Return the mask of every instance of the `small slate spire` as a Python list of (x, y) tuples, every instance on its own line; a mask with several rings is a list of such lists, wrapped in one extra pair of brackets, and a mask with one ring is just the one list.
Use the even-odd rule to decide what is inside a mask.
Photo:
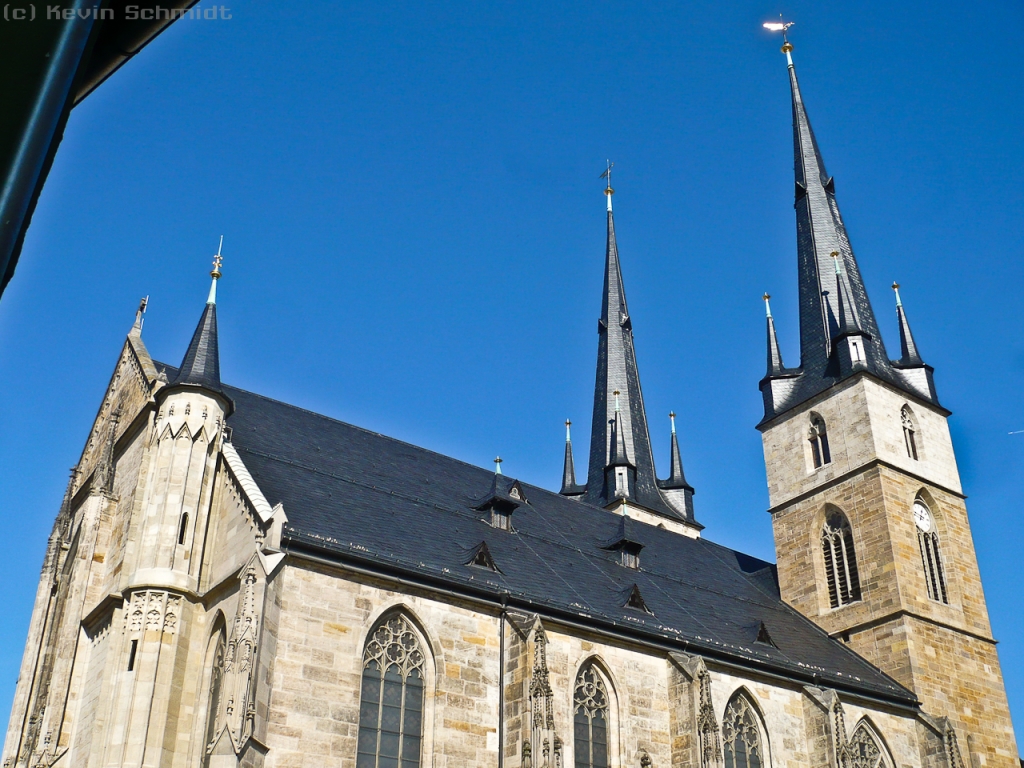
[(780, 374), (784, 371), (784, 366), (778, 341), (773, 317), (770, 306), (770, 295), (766, 292), (762, 297), (765, 303), (767, 331), (767, 376), (771, 376)]
[(833, 251), (831, 255), (834, 261), (837, 290), (838, 318), (838, 328), (833, 334), (833, 341), (839, 336), (852, 334), (863, 335), (855, 314), (855, 306), (851, 297), (848, 284), (844, 277), (839, 259), (839, 251)]
[(576, 484), (570, 429), (571, 425), (571, 420), (566, 419), (565, 423), (566, 431), (566, 439), (562, 486), (560, 492), (562, 495), (575, 496), (582, 494), (586, 489)]
[(216, 392), (221, 391), (216, 313), (216, 286), (221, 274), (220, 268), (222, 261), (220, 248), (215, 256), (211, 273), (212, 283), (207, 303), (181, 365), (176, 379), (172, 382), (172, 386), (183, 385), (198, 386)]
[(668, 479), (659, 482), (659, 487), (663, 489), (688, 489), (691, 493), (693, 489), (687, 482), (684, 474), (677, 437), (675, 420), (676, 416), (675, 411), (669, 413), (671, 430), (670, 475)]
[(916, 346), (902, 303), (899, 291), (900, 285), (895, 282), (891, 285), (895, 295), (896, 302), (897, 318), (899, 327), (901, 347), (901, 357), (898, 363), (904, 366), (916, 366), (923, 365), (923, 361)]
[(615, 401), (615, 413), (612, 426), (612, 450), (609, 462), (609, 467), (623, 466), (630, 467), (634, 466), (629, 459), (625, 441), (625, 431), (622, 424), (622, 416), (619, 405), (619, 397), (620, 393), (617, 389), (614, 393)]

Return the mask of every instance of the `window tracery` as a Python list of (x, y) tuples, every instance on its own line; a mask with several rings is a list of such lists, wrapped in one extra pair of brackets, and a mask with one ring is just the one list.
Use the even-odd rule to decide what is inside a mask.
[(869, 729), (862, 724), (857, 729), (848, 744), (847, 752), (848, 756), (848, 768), (885, 768), (885, 763), (883, 759), (883, 752)]
[(606, 686), (594, 664), (590, 663), (582, 668), (577, 676), (574, 693), (574, 751), (576, 768), (608, 768), (608, 695)]
[(418, 637), (405, 617), (394, 614), (380, 624), (368, 638), (364, 651), (356, 768), (419, 768), (422, 739), (425, 661)]
[(725, 768), (761, 768), (765, 765), (761, 734), (757, 716), (749, 699), (743, 692), (738, 692), (730, 701), (726, 708), (722, 726), (724, 761)]
[(913, 508), (913, 514), (918, 535), (919, 546), (929, 599), (948, 604), (948, 594), (941, 557), (938, 536), (935, 523), (930, 511), (920, 498), (915, 501)]
[(830, 606), (836, 608), (861, 600), (858, 570), (857, 567), (851, 526), (845, 515), (836, 508), (827, 513), (822, 532), (822, 544)]

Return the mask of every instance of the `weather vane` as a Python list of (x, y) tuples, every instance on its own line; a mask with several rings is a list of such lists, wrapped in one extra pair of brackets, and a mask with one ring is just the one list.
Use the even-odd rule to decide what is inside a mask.
[(789, 28), (793, 26), (795, 22), (788, 22), (782, 21), (782, 16), (780, 13), (780, 21), (776, 22), (765, 22), (762, 26), (766, 29), (773, 32), (782, 32), (784, 41), (784, 44), (781, 49), (783, 53), (787, 53), (787, 58), (794, 47), (790, 44), (787, 36)]

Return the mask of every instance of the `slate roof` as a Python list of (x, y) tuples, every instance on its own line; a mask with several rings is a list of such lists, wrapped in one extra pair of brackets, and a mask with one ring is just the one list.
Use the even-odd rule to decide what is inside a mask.
[(212, 302), (206, 304), (176, 377), (172, 381), (173, 385), (200, 386), (215, 392), (221, 392), (216, 311), (216, 305)]
[[(701, 539), (695, 539), (629, 520), (628, 538), (642, 545), (640, 570), (621, 566), (621, 555), (604, 547), (623, 532), (623, 520), (615, 513), (523, 483), (521, 493), (509, 495), (515, 480), (469, 464), (228, 385), (224, 392), (236, 405), (228, 421), (232, 443), (270, 504), (283, 503), (288, 519), (282, 543), (287, 552), (312, 554), (472, 596), (521, 609), (629, 636), (637, 642), (694, 652), (784, 675), (794, 680), (855, 692), (905, 706), (914, 705), (915, 696), (780, 601), (773, 565)], [(513, 532), (492, 528), (480, 501), (496, 495), (517, 502), (511, 514)], [(483, 541), (499, 572), (468, 564)], [(651, 613), (625, 607), (635, 586)], [(762, 621), (777, 647), (755, 643)]]

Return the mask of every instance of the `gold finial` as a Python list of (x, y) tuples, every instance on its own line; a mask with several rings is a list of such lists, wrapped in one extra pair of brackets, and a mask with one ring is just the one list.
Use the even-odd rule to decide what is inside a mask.
[(894, 290), (896, 302), (897, 307), (902, 307), (902, 303), (899, 291), (900, 285), (894, 281), (891, 287)]
[(762, 299), (766, 302), (770, 301), (771, 296), (767, 292), (763, 294)]
[(213, 279), (219, 279), (222, 275), (220, 268), (222, 264), (222, 257), (221, 253), (223, 242), (223, 235), (221, 235), (217, 253), (215, 255), (213, 259), (213, 269), (210, 274)]
[(610, 213), (612, 209), (612, 195), (614, 194), (614, 190), (611, 185), (611, 174), (614, 162), (606, 160), (607, 165), (606, 169), (599, 178), (606, 180), (606, 186), (604, 193), (607, 197), (607, 209)]
[[(779, 22), (765, 22), (762, 26), (766, 29), (773, 32), (782, 32), (784, 41), (780, 51), (788, 56), (794, 49), (793, 45), (788, 40), (788, 29), (793, 26), (795, 22), (786, 22), (782, 20), (781, 13)], [(789, 63), (793, 63), (790, 58)]]
[(900, 287), (899, 283), (894, 281), (891, 287), (894, 291), (898, 291)]

